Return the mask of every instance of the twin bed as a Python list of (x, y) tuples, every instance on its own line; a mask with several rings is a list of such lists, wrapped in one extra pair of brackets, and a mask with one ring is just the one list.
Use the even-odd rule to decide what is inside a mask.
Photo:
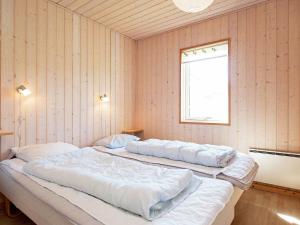
[[(24, 172), (24, 166), (28, 163), (19, 158), (15, 158), (2, 161), (0, 165), (0, 190), (4, 195), (37, 224), (46, 225), (60, 224), (113, 225), (129, 225), (133, 224), (140, 225), (165, 225), (169, 224), (188, 225), (230, 225), (234, 217), (234, 208), (243, 191), (249, 187), (257, 171), (257, 166), (256, 164), (242, 176), (242, 180), (238, 180), (222, 173), (224, 168), (219, 170), (198, 165), (167, 159), (131, 153), (122, 148), (112, 149), (101, 146), (94, 146), (96, 153), (115, 158), (119, 158), (149, 165), (153, 165), (165, 168), (179, 168), (192, 170), (197, 176), (201, 183), (198, 189), (189, 195), (178, 205), (160, 217), (153, 220), (148, 220), (124, 210), (97, 198), (90, 194), (78, 190), (41, 179)], [(206, 178), (210, 176), (214, 177), (219, 179)], [(238, 169), (234, 167), (231, 171)], [(93, 152), (90, 148), (89, 151)], [(228, 180), (233, 182), (224, 181)]]

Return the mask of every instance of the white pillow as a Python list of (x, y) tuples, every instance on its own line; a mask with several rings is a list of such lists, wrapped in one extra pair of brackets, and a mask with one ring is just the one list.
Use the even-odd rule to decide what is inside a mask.
[(139, 141), (137, 140), (141, 139), (133, 135), (125, 134), (116, 134), (118, 135), (113, 135), (102, 138), (95, 142), (94, 146), (102, 146), (113, 149), (116, 148), (126, 147), (129, 142), (134, 141)]
[(21, 159), (25, 161), (31, 161), (33, 160), (46, 158), (46, 157), (60, 154), (67, 153), (73, 151), (80, 149), (79, 148), (71, 144), (60, 142), (55, 142), (57, 143), (38, 144), (34, 145), (30, 145), (22, 147), (15, 147), (11, 149), (13, 153), (15, 153), (16, 157)]

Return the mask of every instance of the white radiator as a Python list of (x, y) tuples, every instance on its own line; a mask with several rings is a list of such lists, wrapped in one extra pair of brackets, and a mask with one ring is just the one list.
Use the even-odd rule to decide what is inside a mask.
[(280, 186), (287, 187), (295, 189), (300, 189), (300, 154), (294, 153), (281, 152), (263, 149), (250, 148), (249, 153), (255, 160), (260, 166), (255, 180), (261, 182)]

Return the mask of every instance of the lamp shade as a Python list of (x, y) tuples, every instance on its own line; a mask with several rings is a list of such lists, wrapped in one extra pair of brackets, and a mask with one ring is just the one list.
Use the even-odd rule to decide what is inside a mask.
[(100, 103), (101, 102), (105, 103), (103, 102), (109, 102), (109, 98), (105, 93), (103, 96), (99, 96)]
[(23, 85), (21, 85), (17, 87), (17, 92), (21, 95), (25, 96), (29, 96), (31, 93), (31, 91)]
[(210, 6), (213, 2), (215, 0), (173, 0), (173, 1), (177, 8), (178, 8), (183, 11), (191, 13), (195, 13), (203, 10)]

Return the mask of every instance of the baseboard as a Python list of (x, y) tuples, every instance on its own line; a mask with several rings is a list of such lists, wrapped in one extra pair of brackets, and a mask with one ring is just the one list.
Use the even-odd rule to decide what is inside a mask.
[(286, 195), (300, 198), (300, 190), (289, 188), (275, 185), (254, 181), (252, 187), (259, 190), (261, 190)]

